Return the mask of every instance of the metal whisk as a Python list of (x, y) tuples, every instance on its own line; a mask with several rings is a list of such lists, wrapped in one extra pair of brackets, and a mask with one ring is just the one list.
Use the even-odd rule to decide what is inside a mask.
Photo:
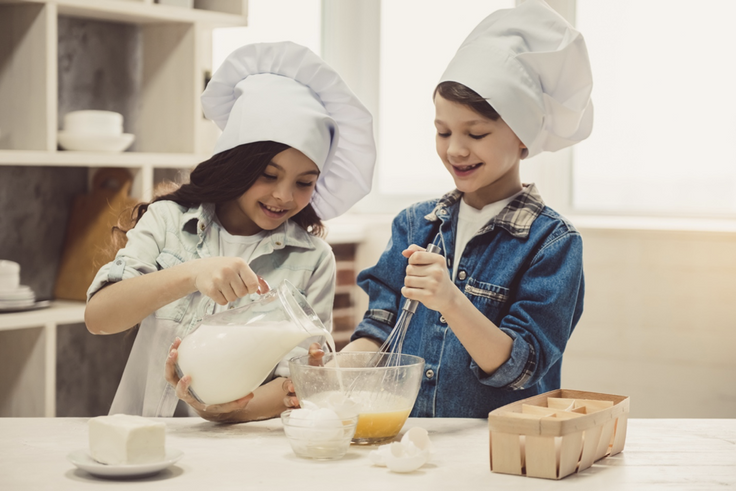
[[(381, 366), (394, 366), (400, 364), (401, 355), (403, 348), (403, 343), (411, 320), (419, 304), (418, 300), (411, 300), (407, 299), (404, 303), (402, 310), (398, 319), (386, 340), (369, 362), (368, 366), (377, 366), (379, 362), (385, 358), (385, 363)], [(440, 253), (440, 246), (431, 243), (427, 246), (426, 251), (432, 253)]]

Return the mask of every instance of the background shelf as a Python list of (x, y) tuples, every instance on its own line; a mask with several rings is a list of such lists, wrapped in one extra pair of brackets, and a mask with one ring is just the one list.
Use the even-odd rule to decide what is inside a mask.
[(134, 0), (0, 0), (0, 4), (5, 3), (28, 4), (55, 4), (59, 14), (101, 20), (141, 24), (152, 23), (198, 23), (205, 24), (211, 27), (224, 27), (246, 25), (247, 2), (242, 0), (195, 0), (195, 8), (191, 9), (153, 3), (151, 0), (144, 1)]
[(21, 165), (25, 166), (78, 167), (117, 167), (140, 168), (146, 167), (179, 169), (192, 168), (201, 162), (209, 158), (209, 155), (201, 155), (182, 153), (157, 153), (135, 152), (111, 153), (56, 151), (45, 152), (37, 151), (0, 150), (0, 165), (11, 166)]
[(58, 325), (63, 324), (80, 323), (84, 321), (85, 302), (80, 302), (53, 300), (49, 308), (25, 312), (0, 313), (0, 331), (37, 327), (41, 327), (50, 324)]

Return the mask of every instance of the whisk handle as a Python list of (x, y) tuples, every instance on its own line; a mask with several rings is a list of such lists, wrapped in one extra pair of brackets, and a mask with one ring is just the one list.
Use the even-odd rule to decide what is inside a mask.
[[(404, 304), (403, 309), (404, 310), (412, 314), (415, 313), (419, 303), (417, 300), (411, 300), (407, 299)], [(432, 253), (438, 253), (441, 251), (440, 247), (432, 243), (431, 243), (426, 246), (426, 251)]]

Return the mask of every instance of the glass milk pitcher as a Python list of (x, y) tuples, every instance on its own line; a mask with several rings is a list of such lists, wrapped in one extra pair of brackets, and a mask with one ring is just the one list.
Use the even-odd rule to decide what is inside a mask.
[(191, 375), (190, 393), (203, 404), (216, 404), (230, 402), (245, 396), (260, 386), (280, 361), (293, 349), (303, 343), (305, 348), (312, 342), (322, 342), (331, 336), (303, 295), (289, 281), (284, 280), (279, 286), (262, 295), (250, 304), (205, 317), (199, 325), (181, 341), (178, 351), (177, 371), (180, 376)]

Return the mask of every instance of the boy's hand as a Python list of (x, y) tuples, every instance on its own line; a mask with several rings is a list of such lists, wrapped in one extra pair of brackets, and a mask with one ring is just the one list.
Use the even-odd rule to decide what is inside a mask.
[(440, 312), (448, 311), (460, 291), (451, 280), (446, 266), (445, 259), (442, 255), (428, 252), (418, 245), (413, 244), (401, 253), (410, 260), (406, 270), (405, 285), (401, 290), (402, 295), (408, 299), (420, 301), (427, 308)]
[(185, 402), (194, 409), (201, 417), (210, 421), (221, 422), (237, 421), (237, 413), (243, 410), (254, 396), (253, 393), (247, 395), (235, 401), (227, 403), (206, 405), (201, 403), (194, 398), (189, 391), (189, 387), (191, 383), (191, 377), (186, 375), (180, 379), (176, 372), (175, 365), (178, 355), (178, 348), (182, 340), (177, 338), (171, 346), (165, 367), (165, 378), (169, 384), (175, 388), (177, 397)]
[(194, 287), (203, 294), (211, 298), (221, 306), (252, 293), (265, 293), (268, 289), (264, 280), (256, 275), (242, 258), (236, 257), (209, 257), (185, 263), (192, 266), (191, 274)]

